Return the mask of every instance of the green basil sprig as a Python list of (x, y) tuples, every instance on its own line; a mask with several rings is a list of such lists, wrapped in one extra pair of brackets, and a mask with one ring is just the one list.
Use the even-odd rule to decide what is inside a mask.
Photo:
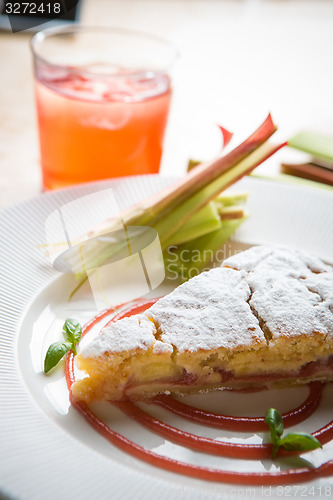
[(56, 366), (66, 353), (71, 349), (76, 356), (77, 353), (76, 346), (79, 342), (81, 338), (82, 334), (82, 327), (75, 319), (67, 318), (63, 326), (63, 334), (65, 338), (65, 342), (61, 341), (53, 343), (50, 345), (47, 351), (44, 362), (44, 372), (47, 373), (54, 367)]
[(50, 345), (48, 349), (45, 357), (44, 366), (44, 372), (46, 373), (50, 371), (54, 366), (56, 366), (66, 353), (71, 349), (72, 345), (70, 342), (55, 342)]
[(272, 456), (274, 459), (280, 447), (281, 448), (287, 451), (307, 451), (322, 447), (321, 443), (313, 435), (300, 432), (298, 433), (289, 433), (282, 437), (284, 429), (282, 417), (281, 413), (277, 409), (271, 408), (266, 411), (265, 422), (269, 426), (273, 447), (272, 452)]
[(63, 333), (65, 337), (66, 340), (71, 343), (72, 347), (72, 350), (75, 355), (77, 354), (76, 348), (76, 344), (78, 344), (81, 338), (82, 334), (82, 328), (81, 326), (76, 320), (72, 319), (66, 319), (66, 320), (63, 326)]

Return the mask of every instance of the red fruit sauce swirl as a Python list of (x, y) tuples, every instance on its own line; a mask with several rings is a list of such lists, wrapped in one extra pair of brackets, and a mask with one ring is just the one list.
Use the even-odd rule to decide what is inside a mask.
[[(201, 424), (232, 431), (243, 431), (254, 432), (267, 430), (267, 424), (264, 423), (265, 417), (237, 417), (226, 415), (222, 415), (207, 411), (188, 405), (169, 396), (165, 395), (161, 395), (152, 399), (152, 403), (170, 411), (177, 415), (195, 422)], [(282, 414), (284, 425), (286, 428), (297, 424), (305, 420), (313, 414), (320, 402), (322, 391), (322, 384), (317, 382), (309, 384), (309, 394), (306, 400), (298, 407), (288, 412)]]
[[(297, 483), (312, 480), (333, 474), (333, 459), (316, 468), (296, 468), (272, 473), (266, 472), (247, 472), (227, 471), (189, 464), (160, 455), (144, 448), (118, 433), (114, 431), (95, 415), (86, 403), (74, 400), (71, 394), (71, 387), (75, 380), (74, 367), (74, 356), (72, 352), (67, 355), (65, 369), (67, 384), (70, 394), (71, 403), (93, 427), (97, 431), (115, 446), (143, 461), (170, 471), (201, 479), (236, 484), (259, 485), (276, 485)], [(242, 444), (218, 441), (213, 439), (202, 437), (180, 430), (165, 423), (147, 413), (130, 401), (116, 401), (111, 403), (140, 424), (171, 441), (180, 445), (202, 452), (242, 459), (262, 459), (270, 457), (272, 448), (270, 444)], [(250, 431), (267, 430), (263, 417), (236, 417), (208, 412), (185, 404), (169, 396), (159, 396), (154, 398), (150, 402), (160, 406), (180, 416), (198, 423), (229, 430)], [(321, 397), (322, 383), (311, 383), (309, 387), (309, 394), (306, 400), (298, 407), (283, 414), (283, 422), (286, 427), (301, 422), (310, 416), (318, 406)], [(83, 336), (103, 319), (113, 314), (108, 324), (115, 322), (122, 318), (141, 313), (155, 303), (156, 299), (149, 301), (140, 301), (133, 306), (127, 307), (123, 304), (112, 310), (106, 310), (96, 316), (83, 327)], [(328, 424), (312, 434), (323, 444), (333, 439), (333, 420)], [(284, 451), (280, 451), (278, 455), (284, 455)]]

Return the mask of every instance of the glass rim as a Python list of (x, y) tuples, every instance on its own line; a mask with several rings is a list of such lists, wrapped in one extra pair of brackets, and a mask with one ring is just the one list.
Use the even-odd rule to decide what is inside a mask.
[[(38, 54), (37, 47), (42, 45), (48, 39), (54, 36), (77, 34), (87, 32), (99, 34), (117, 34), (125, 36), (135, 36), (149, 41), (156, 42), (171, 50), (172, 54), (170, 62), (163, 67), (164, 72), (170, 70), (179, 56), (179, 51), (176, 45), (172, 42), (156, 35), (146, 32), (113, 26), (72, 25), (63, 25), (65, 26), (53, 27), (39, 31), (30, 38), (30, 47), (34, 60), (54, 68), (62, 69), (66, 68), (70, 73), (74, 74), (78, 73), (82, 74), (82, 68), (69, 67), (64, 64), (59, 64), (50, 62), (44, 57)], [(124, 76), (116, 73), (105, 73), (91, 72), (88, 70), (84, 70), (84, 73), (93, 77), (115, 78)], [(141, 69), (130, 71), (126, 73), (128, 77), (138, 76), (147, 71)]]

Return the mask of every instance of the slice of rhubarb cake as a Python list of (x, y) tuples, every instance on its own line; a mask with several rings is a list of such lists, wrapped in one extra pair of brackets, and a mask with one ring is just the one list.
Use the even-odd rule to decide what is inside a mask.
[(122, 319), (102, 329), (100, 335), (83, 349), (76, 359), (78, 367), (87, 372), (87, 377), (76, 382), (72, 389), (75, 398), (86, 401), (131, 398), (145, 398), (161, 392), (184, 393), (221, 388), (243, 388), (251, 386), (273, 386), (302, 384), (314, 380), (333, 381), (333, 268), (313, 256), (287, 248), (260, 246), (249, 249), (226, 260), (221, 267), (205, 272), (181, 285), (168, 295), (160, 299), (143, 313)]

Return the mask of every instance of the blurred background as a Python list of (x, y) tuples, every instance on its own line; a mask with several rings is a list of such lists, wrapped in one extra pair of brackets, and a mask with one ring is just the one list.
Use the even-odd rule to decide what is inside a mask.
[[(173, 72), (174, 92), (161, 167), (162, 175), (183, 175), (189, 158), (207, 160), (220, 153), (221, 139), (217, 122), (235, 133), (240, 139), (254, 130), (270, 110), (279, 129), (277, 139), (286, 139), (303, 128), (333, 135), (332, 51), (333, 47), (333, 2), (329, 0), (81, 0), (80, 23), (87, 25), (113, 26), (141, 30), (170, 40), (178, 46), (180, 55)], [(41, 185), (38, 139), (33, 85), (32, 62), (29, 45), (31, 33), (0, 31), (0, 208), (40, 193)], [(284, 150), (260, 168), (267, 175), (274, 175), (289, 151)], [(47, 28), (47, 23), (39, 28)]]

